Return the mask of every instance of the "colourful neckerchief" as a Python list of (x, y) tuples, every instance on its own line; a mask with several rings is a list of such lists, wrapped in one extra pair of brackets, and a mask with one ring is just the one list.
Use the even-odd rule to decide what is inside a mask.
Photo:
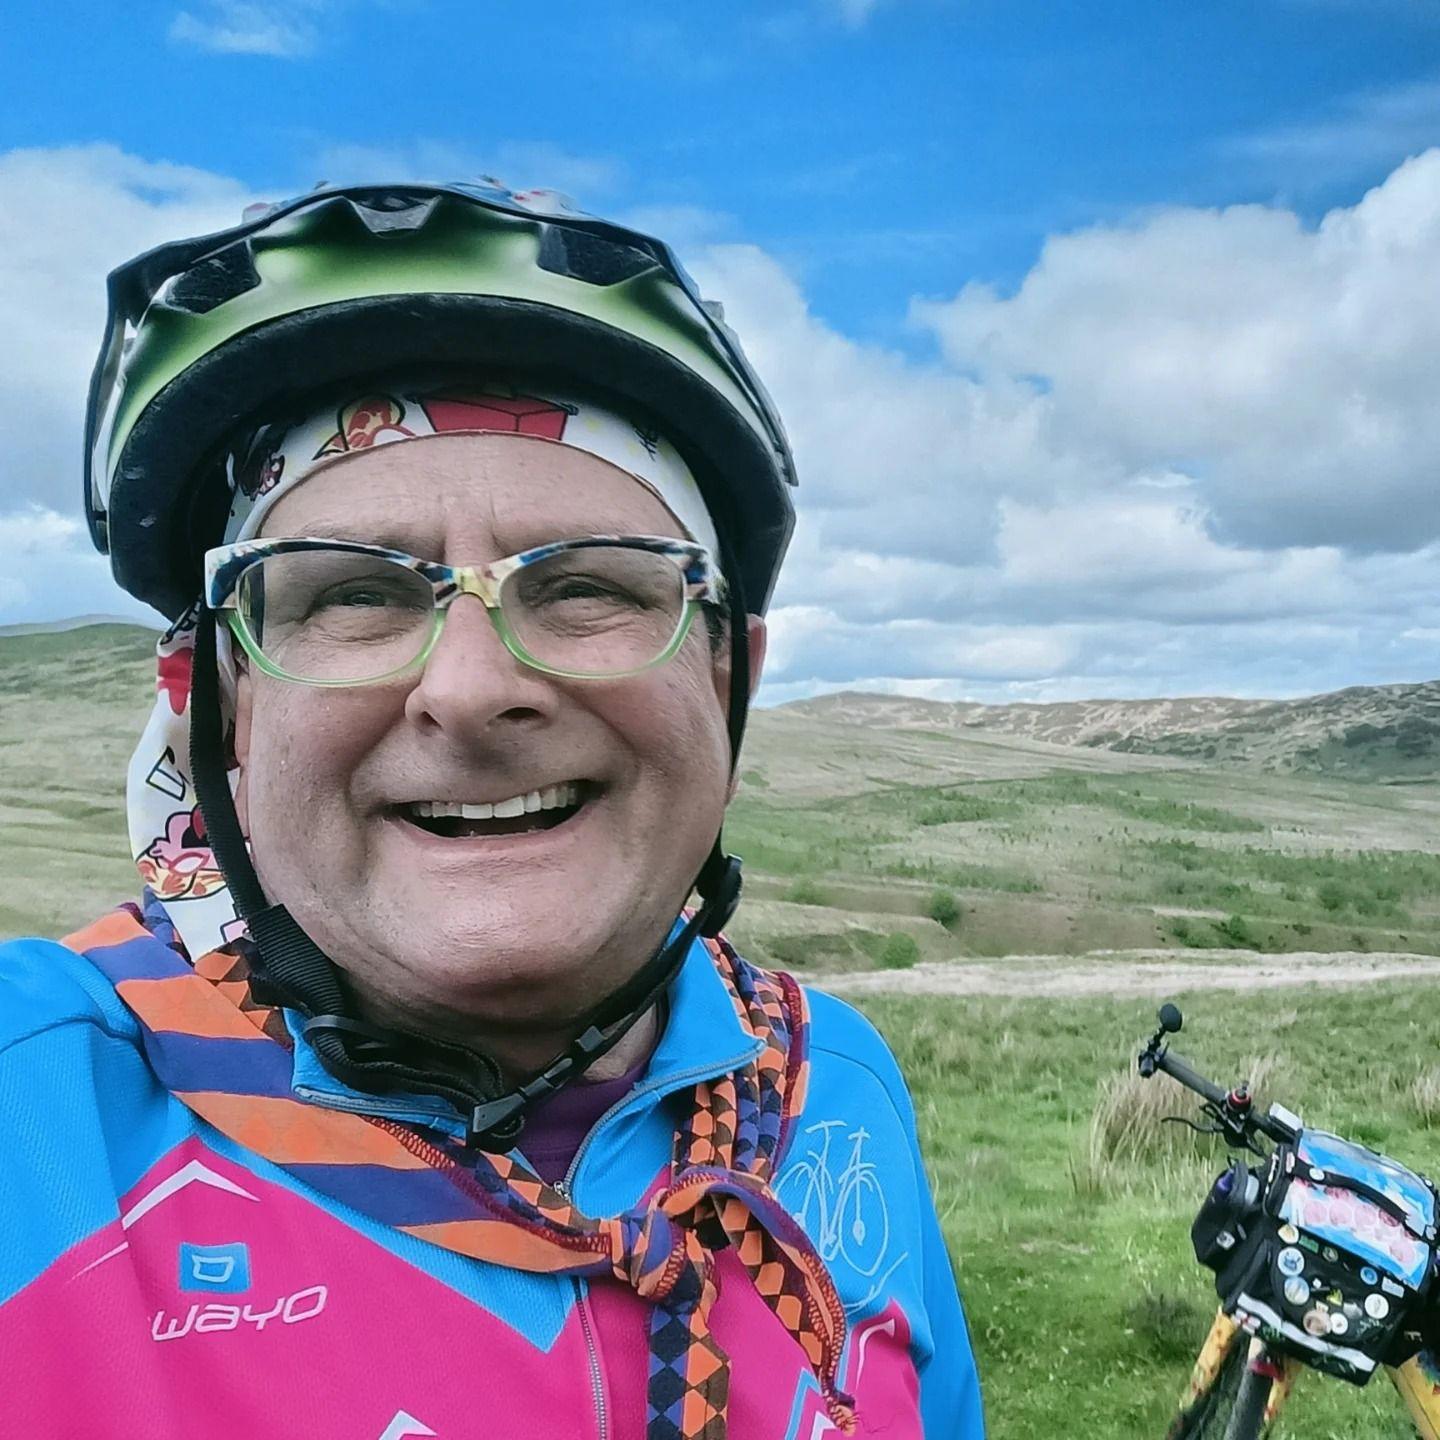
[[(531, 1273), (616, 1276), (651, 1304), (647, 1440), (725, 1440), (730, 1363), (709, 1328), (716, 1249), (732, 1245), (767, 1304), (803, 1348), (835, 1424), (853, 1434), (854, 1404), (837, 1386), (845, 1328), (844, 1309), (822, 1260), (769, 1186), (791, 1121), (804, 1107), (808, 1007), (794, 979), (750, 966), (724, 941), (705, 942), (744, 1028), (765, 1044), (759, 1057), (734, 1072), (695, 1087), (690, 1113), (677, 1132), (670, 1184), (651, 1200), (611, 1219), (591, 1219), (530, 1171), (517, 1156), (468, 1151), (448, 1138), (433, 1142), (394, 1122), (308, 1105), (291, 1095), (291, 1044), (282, 1014), (251, 999), (242, 944), (212, 951), (190, 966), (157, 906), (144, 916), (128, 905), (65, 940), (106, 975), (140, 1023), (147, 1060), (162, 1083), (192, 1111), (226, 1135), (310, 1185), (389, 1224), (399, 1212), (413, 1217), (395, 1228), (468, 1256)], [(426, 1171), (444, 1172), (462, 1199), (448, 1188), (438, 1211)]]

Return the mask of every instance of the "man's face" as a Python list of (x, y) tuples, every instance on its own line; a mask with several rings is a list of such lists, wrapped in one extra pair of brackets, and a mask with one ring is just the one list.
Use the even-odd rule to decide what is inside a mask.
[[(649, 958), (682, 904), (720, 824), (729, 787), (727, 651), (717, 658), (699, 621), (673, 660), (628, 679), (561, 680), (526, 667), (506, 651), (478, 599), (459, 598), (424, 669), (382, 684), (332, 689), (280, 681), (249, 669), (238, 677), (236, 736), (241, 779), (237, 799), (263, 886), (352, 978), (366, 1005), (394, 1022), (440, 1034), (471, 1035), (476, 1021), (543, 1033), (584, 1013)], [(377, 543), (450, 564), (481, 564), (548, 541), (601, 533), (680, 535), (680, 527), (658, 499), (634, 479), (592, 455), (555, 444), (507, 435), (450, 435), (359, 451), (306, 480), (276, 503), (263, 526), (266, 535), (319, 535)], [(580, 810), (557, 827), (516, 834), (444, 835), (415, 822), (417, 802), (490, 804), (569, 783), (579, 784)], [(756, 672), (763, 634), (755, 620)]]

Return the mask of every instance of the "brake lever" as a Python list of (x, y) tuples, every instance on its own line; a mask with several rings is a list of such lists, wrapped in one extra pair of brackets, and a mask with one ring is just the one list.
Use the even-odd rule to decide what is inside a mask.
[(1180, 1123), (1203, 1135), (1222, 1135), (1226, 1133), (1223, 1127), (1219, 1125), (1203, 1126), (1186, 1116), (1173, 1115), (1161, 1117), (1162, 1123)]
[(1214, 1123), (1213, 1127), (1192, 1126), (1200, 1133), (1220, 1135), (1230, 1149), (1243, 1149), (1259, 1158), (1265, 1158), (1266, 1152), (1256, 1145), (1248, 1130), (1244, 1117), (1228, 1114), (1207, 1101), (1200, 1108)]

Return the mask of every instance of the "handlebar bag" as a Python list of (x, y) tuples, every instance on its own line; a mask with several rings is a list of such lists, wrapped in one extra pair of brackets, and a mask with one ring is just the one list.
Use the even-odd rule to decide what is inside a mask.
[(1266, 1203), (1278, 1221), (1352, 1256), (1359, 1265), (1372, 1267), (1413, 1291), (1423, 1288), (1430, 1268), (1436, 1234), (1435, 1193), (1421, 1177), (1383, 1156), (1324, 1131), (1304, 1130), (1291, 1148), (1290, 1159)]
[[(1436, 1198), (1428, 1182), (1385, 1157), (1326, 1132), (1305, 1130), (1273, 1152), (1263, 1175), (1234, 1162), (1207, 1198), (1213, 1237), (1204, 1256), (1206, 1206), (1192, 1229), (1197, 1256), (1214, 1268), (1222, 1303), (1244, 1326), (1317, 1369), (1361, 1385), (1368, 1379), (1429, 1282), (1436, 1238)], [(1238, 1174), (1254, 1180), (1242, 1192)], [(1247, 1206), (1232, 1198), (1241, 1193), (1252, 1202)]]

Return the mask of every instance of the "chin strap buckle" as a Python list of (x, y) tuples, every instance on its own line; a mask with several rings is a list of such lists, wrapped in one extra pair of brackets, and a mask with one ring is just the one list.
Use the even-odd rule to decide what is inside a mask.
[(511, 1149), (524, 1129), (525, 1096), (518, 1092), (513, 1092), (507, 1096), (477, 1105), (473, 1108), (467, 1129), (466, 1142), (467, 1147), (503, 1152)]
[(490, 1150), (511, 1148), (522, 1132), (528, 1110), (586, 1071), (593, 1062), (610, 1048), (612, 1038), (595, 1025), (590, 1025), (577, 1037), (560, 1057), (539, 1074), (504, 1097), (479, 1103), (473, 1107), (466, 1135), (466, 1146)]

